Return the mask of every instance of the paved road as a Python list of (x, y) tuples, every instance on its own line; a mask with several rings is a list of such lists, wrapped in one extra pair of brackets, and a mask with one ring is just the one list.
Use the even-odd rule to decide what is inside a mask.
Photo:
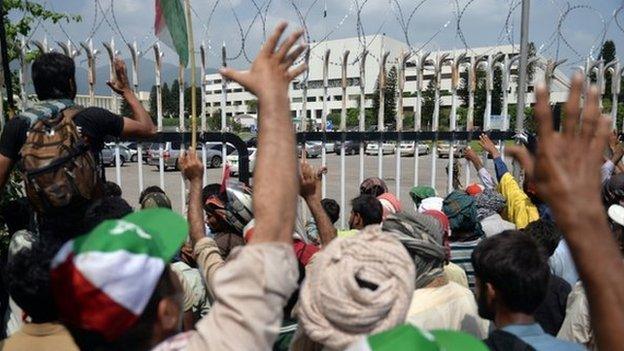
[[(126, 163), (121, 169), (121, 184), (123, 195), (134, 208), (138, 206), (139, 187), (138, 180), (138, 163)], [(345, 183), (347, 216), (350, 208), (348, 201), (358, 195), (359, 187), (359, 155), (345, 156), (345, 166), (346, 174)], [(414, 157), (401, 157), (400, 186), (400, 199), (404, 208), (412, 209), (413, 205), (408, 193), (414, 182)], [(335, 154), (328, 154), (326, 164), (329, 170), (326, 179), (326, 196), (334, 199), (340, 203), (340, 156)], [(179, 171), (170, 170), (164, 173), (165, 189), (170, 198), (176, 211), (182, 211), (182, 178)], [(396, 180), (396, 155), (384, 155), (383, 160), (383, 177), (392, 193), (395, 192)], [(436, 161), (436, 188), (440, 194), (446, 194), (447, 177), (445, 169), (448, 164), (448, 159), (438, 159)], [(424, 155), (419, 157), (419, 184), (428, 185), (431, 181), (431, 155)], [(159, 173), (155, 167), (143, 165), (144, 186), (159, 185)], [(378, 156), (364, 156), (364, 171), (365, 177), (378, 175)], [(220, 182), (221, 176), (221, 169), (207, 169), (208, 182)], [(108, 180), (116, 181), (116, 172), (115, 167), (107, 167), (106, 172)], [(476, 181), (476, 173), (472, 167), (470, 171), (471, 182)], [(312, 165), (321, 165), (321, 158), (309, 160)], [(465, 174), (466, 166), (462, 168), (461, 181), (465, 187)], [(488, 159), (487, 167), (494, 175), (492, 162)]]

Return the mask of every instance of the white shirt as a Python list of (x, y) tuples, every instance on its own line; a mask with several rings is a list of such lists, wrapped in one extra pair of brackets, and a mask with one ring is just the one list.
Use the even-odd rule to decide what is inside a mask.
[(559, 243), (553, 254), (549, 259), (549, 265), (552, 273), (560, 277), (565, 280), (573, 287), (579, 279), (571, 253), (568, 247), (566, 242), (562, 239)]
[(466, 332), (480, 339), (485, 339), (488, 334), (490, 322), (479, 317), (478, 310), (474, 295), (469, 289), (453, 282), (450, 282), (445, 285), (439, 287), (425, 288), (415, 290), (412, 299), (407, 315), (406, 320), (409, 323), (424, 330), (445, 329)]

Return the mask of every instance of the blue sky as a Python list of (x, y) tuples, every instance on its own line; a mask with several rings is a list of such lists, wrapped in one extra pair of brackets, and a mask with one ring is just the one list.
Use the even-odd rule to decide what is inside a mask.
[[(264, 37), (261, 18), (265, 20), (268, 33), (278, 21), (284, 19), (296, 25), (300, 23), (294, 3), (302, 13), (308, 12), (307, 27), (312, 40), (320, 40), (329, 33), (329, 39), (335, 39), (357, 36), (357, 10), (360, 5), (364, 34), (371, 35), (382, 32), (398, 40), (406, 41), (401, 22), (400, 8), (406, 22), (409, 14), (419, 5), (408, 28), (408, 40), (413, 47), (427, 50), (465, 48), (457, 30), (457, 12), (463, 11), (460, 26), (467, 45), (476, 47), (519, 42), (520, 5), (509, 16), (509, 26), (505, 26), (510, 9), (521, 0), (369, 0), (362, 6), (363, 0), (265, 0), (190, 0), (194, 11), (193, 20), (196, 43), (205, 42), (210, 45), (208, 66), (218, 67), (221, 44), (225, 42), (230, 56), (241, 55), (227, 64), (243, 68), (248, 64), (241, 50), (241, 36), (237, 19), (245, 32), (249, 29), (245, 42), (246, 55), (252, 59)], [(613, 14), (624, 2), (607, 0), (591, 1), (533, 0), (531, 6), (530, 37), (547, 57), (568, 58), (568, 67), (580, 64), (581, 56), (586, 57), (594, 46), (597, 55), (606, 25), (606, 39), (614, 40), (618, 51), (624, 60), (624, 32), (618, 27)], [(115, 19), (126, 41), (136, 40), (140, 48), (147, 48), (156, 40), (153, 34), (154, 0), (113, 0), (114, 19), (111, 10), (111, 0), (36, 0), (56, 11), (82, 15), (83, 22), (60, 25), (42, 23), (33, 35), (33, 39), (42, 39), (46, 35), (51, 39), (66, 41), (68, 35), (76, 43), (84, 40), (93, 32), (95, 16), (99, 25), (92, 36), (96, 45), (113, 37), (120, 44), (124, 43), (116, 28)], [(165, 60), (174, 63), (178, 60), (171, 51), (166, 51)], [(559, 20), (567, 8), (571, 9), (558, 30)], [(624, 9), (617, 18), (624, 29)], [(254, 3), (263, 10), (263, 15), (254, 17), (258, 13)], [(128, 58), (128, 51), (122, 46), (121, 55)], [(326, 2), (328, 17), (322, 17)], [(150, 51), (146, 58), (153, 59)], [(20, 13), (11, 13), (12, 18)]]

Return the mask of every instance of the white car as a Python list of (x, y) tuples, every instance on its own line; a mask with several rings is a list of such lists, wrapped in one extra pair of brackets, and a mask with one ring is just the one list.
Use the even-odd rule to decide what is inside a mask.
[[(234, 153), (227, 156), (226, 161), (230, 167), (230, 174), (234, 175), (239, 173), (239, 160), (238, 153)], [(249, 166), (249, 173), (253, 173), (255, 165), (257, 149), (255, 148), (248, 148)]]
[[(401, 156), (414, 156), (415, 152), (415, 142), (402, 142), (400, 146), (400, 150)], [(430, 150), (430, 148), (428, 144), (420, 143), (418, 145), (418, 155), (424, 155), (429, 154)]]
[[(366, 155), (378, 155), (379, 151), (379, 143), (374, 141), (372, 141), (367, 144), (365, 151)], [(382, 154), (392, 154), (396, 151), (395, 150), (396, 147), (394, 143), (386, 142), (385, 141), (382, 145)]]

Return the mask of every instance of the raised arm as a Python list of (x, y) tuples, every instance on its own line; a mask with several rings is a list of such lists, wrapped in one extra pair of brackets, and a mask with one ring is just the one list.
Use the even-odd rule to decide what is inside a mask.
[(193, 246), (205, 236), (205, 232), (203, 216), (202, 199), (201, 195), (202, 191), (202, 179), (204, 171), (204, 167), (202, 163), (198, 158), (196, 152), (184, 152), (181, 156), (179, 162), (180, 169), (183, 175), (189, 182), (189, 193), (187, 219), (189, 223), (190, 230), (189, 235), (191, 242)]
[(477, 172), (479, 177), (483, 184), (485, 188), (494, 189), (496, 185), (494, 180), (489, 172), (484, 168), (482, 160), (470, 146), (465, 148), (464, 157), (473, 164)]
[(258, 97), (259, 110), (258, 127), (258, 147), (254, 178), (254, 193), (253, 198), (255, 225), (255, 233), (250, 243), (271, 242), (280, 242), (291, 243), (296, 214), (296, 205), (298, 189), (297, 160), (295, 149), (295, 136), (290, 111), (288, 88), (291, 81), (306, 69), (303, 65), (290, 69), (295, 60), (303, 51), (305, 47), (301, 46), (288, 53), (303, 32), (299, 30), (287, 38), (281, 46), (277, 48), (278, 41), (286, 28), (286, 24), (281, 24), (260, 50), (249, 71), (237, 71), (231, 68), (223, 68), (220, 72), (226, 78), (237, 82)]
[(156, 129), (149, 115), (130, 87), (128, 80), (125, 64), (121, 58), (116, 57), (114, 61), (115, 74), (116, 78), (112, 81), (107, 82), (110, 88), (122, 97), (128, 104), (132, 112), (132, 116), (124, 116), (124, 124), (122, 132), (122, 137), (131, 137), (146, 138), (153, 137), (156, 133)]
[(300, 194), (305, 200), (316, 223), (318, 230), (320, 242), (322, 246), (326, 246), (332, 240), (337, 236), (337, 231), (321, 204), (322, 197), (321, 194), (321, 182), (323, 170), (317, 171), (303, 159), (301, 163), (300, 170)]
[(297, 287), (298, 270), (292, 244), (299, 186), (298, 182), (294, 132), (290, 115), (288, 88), (291, 81), (303, 71), (305, 67), (289, 68), (305, 48), (300, 46), (290, 52), (291, 48), (303, 33), (298, 31), (286, 39), (277, 50), (277, 44), (287, 25), (282, 23), (264, 45), (249, 71), (243, 72), (227, 69), (220, 70), (223, 77), (237, 82), (257, 96), (259, 101), (259, 120), (258, 147), (254, 181), (253, 200), (255, 224), (254, 234), (248, 245), (233, 251), (226, 262), (216, 273), (213, 281), (215, 301), (209, 314), (196, 325), (197, 335), (193, 337), (187, 350), (270, 350), (279, 331), (283, 315), (283, 307)]
[(573, 79), (571, 91), (565, 107), (564, 131), (560, 133), (553, 130), (548, 92), (543, 85), (538, 87), (535, 112), (539, 123), (539, 141), (535, 167), (535, 180), (539, 193), (551, 208), (558, 225), (564, 234), (587, 293), (593, 329), (595, 331), (599, 350), (619, 350), (624, 344), (624, 267), (623, 258), (608, 224), (605, 210), (601, 202), (601, 185), (600, 170), (603, 152), (607, 144), (611, 122), (609, 118), (602, 117), (598, 105), (599, 93), (596, 87), (591, 87), (584, 102), (584, 109), (581, 123), (581, 111), (579, 103), (582, 92), (583, 77), (577, 74)]

